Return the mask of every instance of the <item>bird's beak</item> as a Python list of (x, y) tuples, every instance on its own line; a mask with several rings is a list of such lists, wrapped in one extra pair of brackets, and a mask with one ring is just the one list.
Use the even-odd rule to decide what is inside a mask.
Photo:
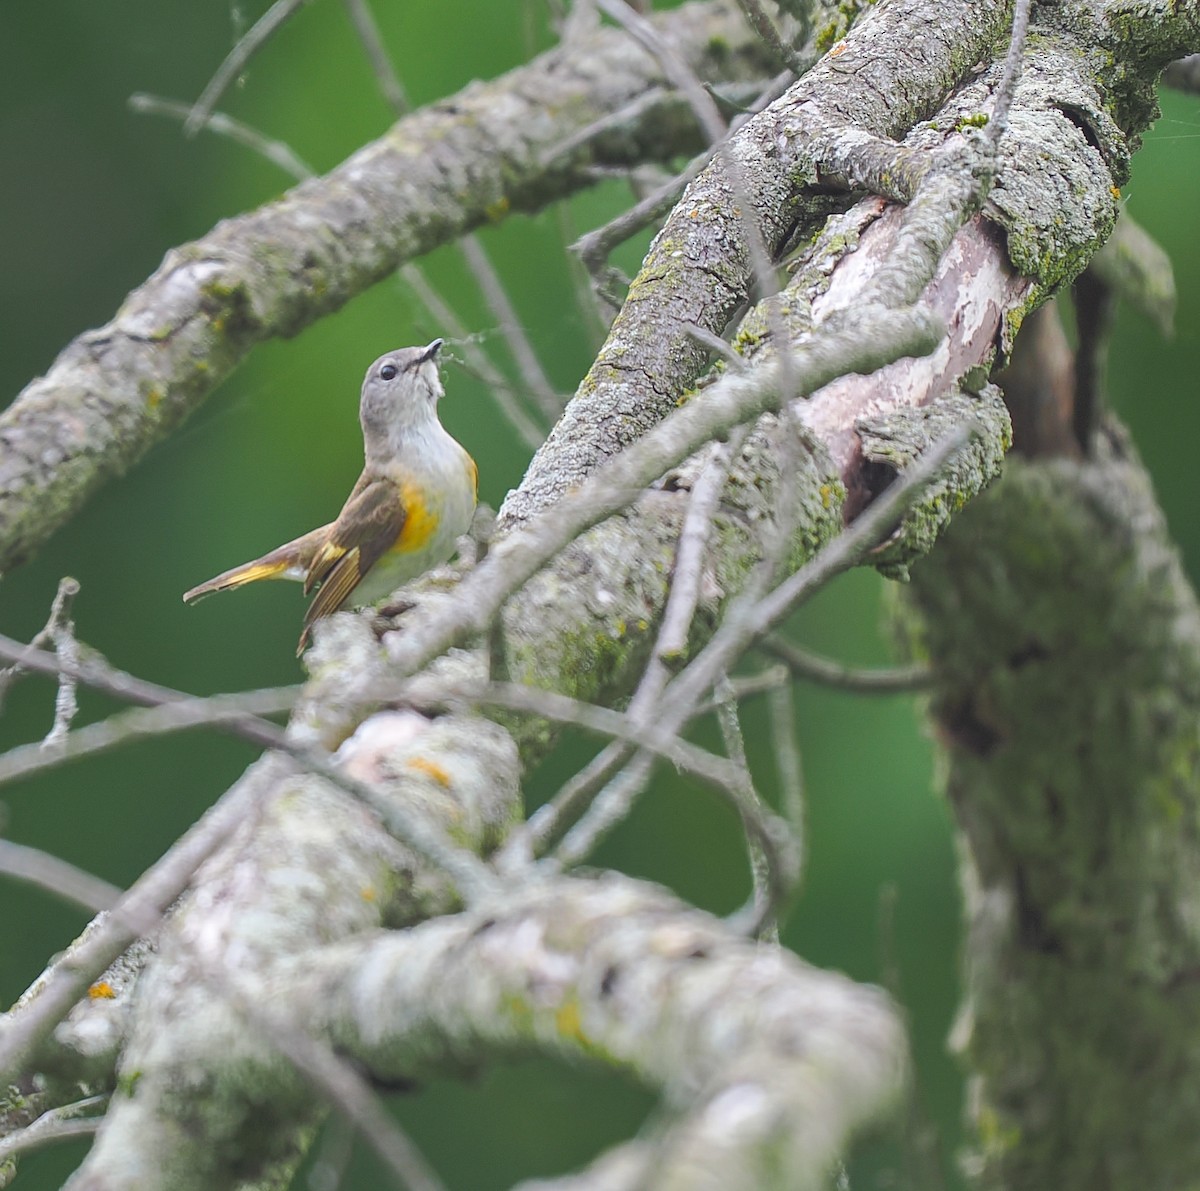
[(442, 338), (437, 338), (425, 347), (419, 360), (423, 363), (431, 360), (435, 358), (443, 345), (444, 341)]

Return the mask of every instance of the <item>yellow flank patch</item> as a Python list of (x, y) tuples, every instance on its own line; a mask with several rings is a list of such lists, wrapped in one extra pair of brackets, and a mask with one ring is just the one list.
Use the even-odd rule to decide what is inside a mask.
[(585, 1042), (581, 1012), (579, 1002), (575, 997), (571, 996), (559, 1006), (555, 1015), (555, 1023), (558, 1033), (565, 1038), (579, 1042)]
[(105, 981), (99, 981), (89, 987), (88, 992), (89, 999), (114, 999), (116, 995), (115, 991), (109, 983)]
[(430, 541), (437, 529), (439, 521), (438, 513), (428, 507), (424, 499), (422, 487), (413, 481), (406, 481), (401, 484), (401, 498), (405, 511), (405, 519), (398, 538), (392, 550), (403, 553), (420, 550)]
[(432, 760), (422, 757), (414, 757), (408, 761), (408, 767), (429, 777), (444, 788), (449, 788), (452, 783), (451, 775), (443, 766)]

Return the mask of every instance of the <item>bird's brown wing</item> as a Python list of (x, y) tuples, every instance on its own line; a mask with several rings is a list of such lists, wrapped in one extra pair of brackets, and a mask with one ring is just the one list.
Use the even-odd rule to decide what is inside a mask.
[(300, 647), (304, 648), (312, 623), (338, 609), (379, 558), (395, 545), (404, 525), (407, 513), (398, 487), (389, 480), (377, 479), (357, 485), (324, 542), (314, 555), (305, 578), (305, 592), (320, 584), (320, 588), (307, 610)]

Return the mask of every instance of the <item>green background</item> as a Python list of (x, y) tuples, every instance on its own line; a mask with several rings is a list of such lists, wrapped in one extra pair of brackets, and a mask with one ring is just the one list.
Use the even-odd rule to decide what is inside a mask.
[[(79, 578), (78, 633), (125, 670), (190, 692), (211, 693), (299, 680), (293, 649), (303, 604), (293, 585), (269, 585), (184, 608), (181, 591), (332, 516), (360, 468), (357, 393), (363, 367), (385, 349), (428, 340), (441, 331), (393, 279), (292, 340), (262, 346), (187, 426), (101, 495), (33, 560), (0, 583), (0, 632), (26, 639), (42, 625), (60, 575)], [(172, 245), (203, 235), (219, 219), (272, 199), (289, 180), (246, 150), (206, 134), (188, 142), (173, 121), (131, 114), (125, 100), (136, 90), (194, 99), (237, 35), (266, 6), (155, 0), (0, 5), (0, 389), (9, 401), (80, 330), (102, 324)], [(855, 697), (802, 687), (795, 694), (808, 790), (809, 845), (803, 892), (787, 924), (786, 941), (810, 961), (897, 989), (909, 1015), (919, 1077), (917, 1114), (872, 1142), (851, 1168), (853, 1187), (955, 1185), (962, 1081), (944, 1043), (955, 1007), (959, 909), (947, 812), (934, 793), (932, 756), (913, 699)], [(1165, 345), (1139, 315), (1121, 312), (1111, 378), (1114, 401), (1133, 428), (1194, 578), (1200, 567), (1200, 530), (1194, 517), (1200, 413), (1195, 368), (1200, 269), (1194, 214), (1200, 207), (1200, 100), (1166, 95), (1162, 119), (1137, 157), (1124, 202), (1174, 258), (1180, 293), (1177, 337)], [(161, 854), (254, 756), (249, 747), (207, 734), (130, 748), (3, 791), (3, 833), (58, 854), (123, 886)], [(608, 1076), (532, 1063), (485, 1073), (474, 1086), (439, 1085), (396, 1100), (398, 1114), (452, 1188), (502, 1189), (523, 1176), (567, 1170), (638, 1127), (649, 1097)], [(288, 143), (317, 171), (327, 170), (390, 123), (340, 3), (327, 0), (304, 8), (250, 67), (221, 107)], [(449, 0), (427, 5), (378, 2), (378, 19), (414, 103), (428, 102), (517, 65), (550, 42), (543, 9), (535, 0)], [(735, 822), (703, 793), (664, 773), (633, 819), (606, 845), (598, 860), (663, 882), (719, 913), (738, 905), (748, 885)], [(570, 392), (596, 346), (574, 302), (559, 214), (509, 220), (482, 237), (555, 384)], [(82, 913), (0, 878), (0, 1002), (9, 1003), (84, 923)], [(443, 419), (480, 462), (482, 497), (495, 506), (520, 478), (528, 455), (476, 380), (451, 368)], [(865, 572), (845, 578), (796, 617), (796, 633), (825, 652), (858, 663), (887, 659), (878, 628), (881, 580)], [(423, 263), (496, 360), (507, 369), (502, 340), (453, 248)], [(33, 678), (17, 686), (0, 721), (0, 747), (40, 737), (51, 722), (53, 689)], [(565, 221), (578, 232), (603, 221), (627, 200), (614, 182), (571, 203)], [(55, 1186), (83, 1153), (73, 1145), (29, 1160), (20, 1187)], [(765, 721), (747, 716), (748, 748), (764, 791), (776, 792)], [(531, 785), (541, 799), (581, 760), (581, 742), (567, 740)], [(346, 1186), (379, 1185), (371, 1156), (356, 1156)], [(940, 1143), (942, 1177), (920, 1156), (922, 1135)], [(81, 722), (111, 710), (104, 700), (87, 695)], [(640, 244), (621, 259), (632, 270)]]

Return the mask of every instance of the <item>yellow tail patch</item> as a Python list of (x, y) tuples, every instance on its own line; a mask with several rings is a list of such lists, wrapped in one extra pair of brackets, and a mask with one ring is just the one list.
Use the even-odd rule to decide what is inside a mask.
[(262, 561), (245, 564), (225, 572), (195, 587), (184, 594), (183, 599), (185, 603), (191, 603), (210, 594), (239, 587), (249, 583), (261, 580), (285, 577), (291, 563), (287, 560), (277, 560), (272, 562)]

